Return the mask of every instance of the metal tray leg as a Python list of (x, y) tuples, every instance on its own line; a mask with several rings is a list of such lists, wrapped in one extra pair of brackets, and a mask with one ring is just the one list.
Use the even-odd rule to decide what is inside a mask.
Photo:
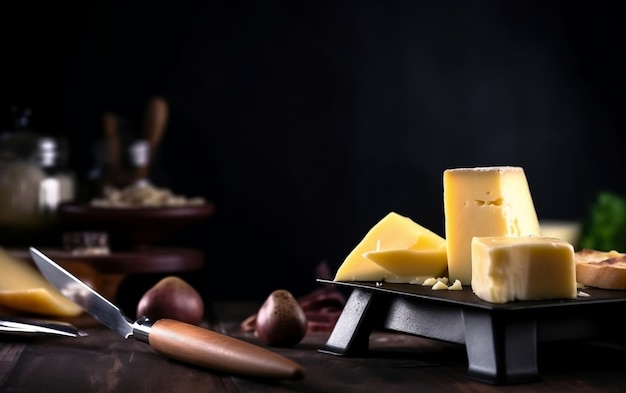
[(472, 310), (463, 310), (463, 317), (465, 328), (465, 338), (469, 364), (468, 371), (468, 378), (492, 384), (513, 384), (533, 382), (540, 379), (537, 364), (537, 330), (535, 321), (503, 319), (491, 313)]
[(363, 355), (367, 353), (369, 349), (369, 342), (370, 336), (376, 324), (380, 322), (381, 317), (376, 310), (380, 307), (379, 300), (372, 291), (364, 290), (357, 288), (352, 291), (336, 324), (329, 338), (324, 346), (318, 351), (325, 353), (342, 356), (348, 356)]

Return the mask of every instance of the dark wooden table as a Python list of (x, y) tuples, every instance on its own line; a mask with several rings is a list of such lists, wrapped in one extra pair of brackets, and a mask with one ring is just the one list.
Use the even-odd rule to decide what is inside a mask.
[[(42, 337), (34, 338), (0, 337), (0, 392), (247, 392), (412, 392), (588, 392), (592, 391), (613, 392), (626, 392), (626, 345), (599, 341), (586, 341), (546, 343), (538, 347), (538, 364), (541, 375), (540, 382), (518, 385), (498, 386), (481, 383), (467, 378), (467, 355), (463, 345), (446, 343), (399, 333), (376, 331), (370, 337), (370, 353), (363, 357), (341, 357), (318, 352), (330, 334), (314, 332), (293, 348), (273, 348), (278, 352), (302, 364), (308, 373), (302, 381), (266, 381), (221, 374), (192, 367), (161, 357), (145, 344), (132, 340), (125, 340), (100, 325), (93, 324), (82, 329), (88, 333), (87, 337), (71, 338)], [(258, 304), (234, 302), (223, 302), (211, 305), (206, 323), (208, 327), (245, 340), (260, 344), (252, 335), (240, 332), (239, 323), (258, 308)]]

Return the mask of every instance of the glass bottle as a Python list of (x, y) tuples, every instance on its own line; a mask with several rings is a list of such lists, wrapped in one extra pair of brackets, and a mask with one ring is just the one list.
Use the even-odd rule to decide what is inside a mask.
[(37, 148), (37, 156), (40, 168), (44, 171), (45, 176), (39, 186), (39, 212), (43, 214), (54, 214), (59, 204), (73, 200), (75, 196), (75, 179), (73, 173), (67, 168), (68, 154), (67, 142), (63, 138), (42, 137), (38, 139)]
[(12, 108), (16, 116), (14, 124), (15, 130), (3, 132), (0, 137), (0, 226), (18, 230), (39, 227), (39, 207), (38, 194), (39, 186), (45, 177), (44, 173), (32, 156), (38, 135), (28, 128), (28, 122), (31, 112), (28, 108), (18, 112), (16, 108)]
[(43, 135), (28, 128), (28, 119), (31, 114), (30, 108), (16, 112), (15, 129), (0, 134), (0, 228), (19, 231), (40, 229), (50, 224), (60, 203), (74, 199), (75, 195), (75, 181), (71, 172), (67, 169), (68, 155), (68, 147), (64, 139)]

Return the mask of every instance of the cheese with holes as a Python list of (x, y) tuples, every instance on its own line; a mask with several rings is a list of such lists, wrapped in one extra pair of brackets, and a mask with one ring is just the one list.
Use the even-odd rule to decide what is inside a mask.
[(479, 298), (488, 302), (500, 304), (520, 300), (559, 299), (574, 299), (577, 295), (576, 270), (574, 248), (570, 243), (557, 238), (534, 236), (526, 237), (474, 237), (471, 244), (472, 264), (472, 273), (471, 287), (473, 291)]
[[(434, 256), (436, 260), (428, 262), (427, 270), (438, 270), (442, 267), (445, 254), (445, 240), (438, 235), (418, 224), (409, 218), (391, 211), (368, 231), (364, 237), (349, 254), (339, 268), (335, 276), (334, 281), (375, 281), (410, 282), (422, 274), (422, 267), (414, 265), (415, 271), (409, 265), (418, 264), (425, 262), (425, 256)], [(378, 261), (378, 264), (372, 260), (368, 256)], [(392, 271), (386, 269), (391, 267)]]
[(474, 236), (519, 236), (540, 235), (540, 229), (538, 220), (524, 170), (520, 167), (501, 166), (497, 167), (485, 167), (449, 169), (444, 171), (443, 179), (445, 226), (445, 233), (447, 244), (448, 271), (450, 280), (460, 280), (463, 285), (470, 285), (472, 276), (471, 243)]
[(0, 305), (13, 311), (62, 317), (74, 317), (82, 313), (82, 309), (77, 305), (62, 295), (56, 288), (52, 286), (34, 266), (25, 261), (15, 258), (0, 247), (0, 294)]

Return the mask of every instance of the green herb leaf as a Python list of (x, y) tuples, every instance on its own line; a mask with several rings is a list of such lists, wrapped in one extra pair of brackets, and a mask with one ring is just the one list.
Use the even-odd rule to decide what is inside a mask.
[(597, 199), (591, 206), (589, 216), (583, 226), (583, 232), (580, 243), (580, 247), (604, 251), (609, 251), (614, 250), (622, 252), (626, 251), (626, 199), (623, 197), (614, 193), (604, 191), (599, 193)]

